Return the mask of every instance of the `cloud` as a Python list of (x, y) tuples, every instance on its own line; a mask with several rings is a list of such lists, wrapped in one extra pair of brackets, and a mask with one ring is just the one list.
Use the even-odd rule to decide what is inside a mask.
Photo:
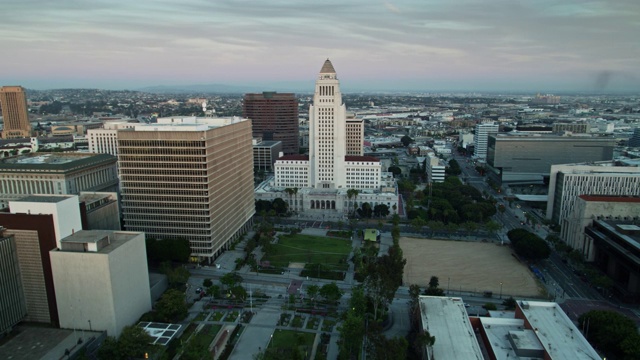
[(196, 78), (204, 72), (218, 79), (304, 80), (314, 76), (324, 58), (329, 57), (342, 67), (341, 76), (408, 78), (493, 76), (497, 78), (525, 74), (530, 80), (551, 73), (586, 77), (598, 71), (622, 72), (640, 77), (637, 61), (640, 56), (640, 47), (636, 34), (640, 32), (640, 1), (632, 0), (586, 1), (568, 0), (559, 3), (555, 0), (524, 1), (502, 0), (384, 0), (380, 3), (363, 0), (310, 2), (287, 0), (184, 0), (179, 2), (164, 0), (90, 0), (25, 0), (4, 5), (0, 17), (3, 50), (12, 55), (2, 59), (8, 63), (0, 69), (0, 78), (17, 80), (46, 75), (48, 71), (55, 71), (62, 76), (101, 79), (102, 74), (109, 74), (111, 81), (122, 73), (122, 78), (157, 82)]

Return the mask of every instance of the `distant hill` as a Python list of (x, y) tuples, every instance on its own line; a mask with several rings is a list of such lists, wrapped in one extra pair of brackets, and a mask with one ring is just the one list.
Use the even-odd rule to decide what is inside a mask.
[(178, 85), (166, 85), (152, 86), (135, 89), (138, 91), (150, 93), (210, 93), (233, 94), (256, 93), (260, 93), (264, 91), (293, 92), (312, 92), (314, 88), (313, 83), (308, 84), (306, 82), (302, 83), (279, 83), (247, 85), (208, 84)]

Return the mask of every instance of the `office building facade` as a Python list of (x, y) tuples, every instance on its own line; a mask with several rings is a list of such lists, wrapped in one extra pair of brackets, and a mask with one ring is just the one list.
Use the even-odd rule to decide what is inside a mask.
[(640, 250), (637, 246), (640, 242), (640, 222), (628, 220), (611, 220), (601, 219), (594, 220), (592, 225), (586, 228), (585, 233), (586, 241), (592, 242), (595, 248), (594, 265), (604, 272), (614, 283), (612, 291), (625, 302), (640, 303)]
[(253, 160), (251, 122), (247, 119), (235, 118), (159, 118), (157, 124), (137, 125), (132, 129), (118, 131), (118, 160), (124, 228), (129, 231), (145, 232), (147, 237), (165, 240), (185, 238), (190, 242), (193, 260), (210, 261), (228, 247), (231, 241), (242, 235), (250, 226), (255, 209), (253, 191)]
[(4, 86), (0, 88), (0, 106), (2, 107), (3, 125), (2, 138), (8, 139), (15, 138), (27, 138), (31, 136), (31, 125), (29, 121), (26, 93), (25, 89), (20, 86)]
[(243, 117), (250, 119), (252, 124), (253, 137), (259, 137), (266, 141), (281, 141), (284, 154), (293, 155), (299, 153), (299, 143), (298, 102), (294, 94), (290, 93), (264, 92), (260, 94), (245, 94), (243, 105)]
[(27, 315), (27, 311), (17, 253), (14, 235), (2, 236), (4, 229), (0, 227), (0, 338), (2, 338), (2, 334), (11, 330), (13, 326), (24, 319)]
[(486, 161), (487, 155), (488, 138), (490, 134), (494, 134), (498, 133), (499, 129), (499, 125), (494, 123), (480, 123), (475, 126), (474, 147), (474, 158), (475, 158), (481, 161)]
[(0, 159), (0, 208), (6, 207), (9, 201), (18, 199), (33, 194), (78, 194), (82, 191), (116, 191), (118, 186), (117, 169), (116, 165), (117, 161), (115, 157), (105, 154), (69, 153), (35, 153)]
[(607, 219), (630, 220), (635, 221), (640, 220), (640, 197), (622, 196), (584, 195), (580, 195), (575, 202), (573, 210), (569, 215), (563, 219), (560, 237), (571, 248), (580, 252), (586, 261), (593, 261), (595, 258), (595, 249), (592, 240), (584, 236), (586, 228), (592, 225), (594, 220), (599, 219)]
[(557, 164), (565, 164), (583, 162), (589, 162), (608, 161), (612, 160), (615, 143), (615, 139), (607, 137), (571, 136), (543, 135), (526, 135), (511, 133), (507, 134), (495, 134), (489, 136), (487, 155), (487, 175), (497, 183), (519, 184), (542, 184), (549, 175), (551, 166)]
[(552, 165), (550, 170), (546, 218), (562, 225), (564, 220), (574, 211), (575, 204), (580, 195), (625, 196), (640, 196), (640, 168), (636, 167), (616, 166), (610, 161), (585, 164), (572, 164)]
[(282, 147), (282, 142), (278, 141), (264, 141), (258, 137), (253, 140), (253, 148), (254, 170), (260, 172), (258, 171), (273, 173), (275, 161), (279, 158), (283, 150)]

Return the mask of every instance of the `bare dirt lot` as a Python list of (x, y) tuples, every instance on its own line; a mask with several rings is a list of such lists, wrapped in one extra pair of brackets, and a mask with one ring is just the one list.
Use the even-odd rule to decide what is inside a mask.
[(502, 294), (517, 297), (532, 297), (539, 296), (540, 292), (534, 276), (525, 265), (521, 263), (512, 255), (509, 247), (493, 243), (436, 240), (402, 237), (399, 242), (407, 262), (404, 272), (404, 284), (417, 284), (423, 287), (427, 286), (431, 276), (437, 276), (441, 287), (454, 295), (460, 291), (472, 291), (477, 292), (492, 291), (495, 296), (499, 296), (502, 282)]

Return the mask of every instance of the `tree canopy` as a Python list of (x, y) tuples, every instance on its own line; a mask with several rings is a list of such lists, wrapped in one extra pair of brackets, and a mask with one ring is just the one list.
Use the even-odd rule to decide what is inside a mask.
[(579, 325), (585, 334), (585, 337), (596, 347), (611, 357), (619, 359), (640, 359), (640, 337), (635, 324), (632, 320), (621, 314), (613, 311), (601, 310), (592, 310), (581, 315), (578, 319)]
[(145, 242), (146, 242), (147, 257), (149, 262), (155, 265), (168, 261), (184, 263), (188, 263), (191, 252), (188, 240), (184, 238), (160, 240), (153, 238), (146, 238)]
[(551, 254), (551, 250), (546, 242), (538, 236), (525, 229), (513, 229), (506, 233), (511, 242), (514, 251), (520, 256), (526, 259), (534, 262), (548, 258)]

